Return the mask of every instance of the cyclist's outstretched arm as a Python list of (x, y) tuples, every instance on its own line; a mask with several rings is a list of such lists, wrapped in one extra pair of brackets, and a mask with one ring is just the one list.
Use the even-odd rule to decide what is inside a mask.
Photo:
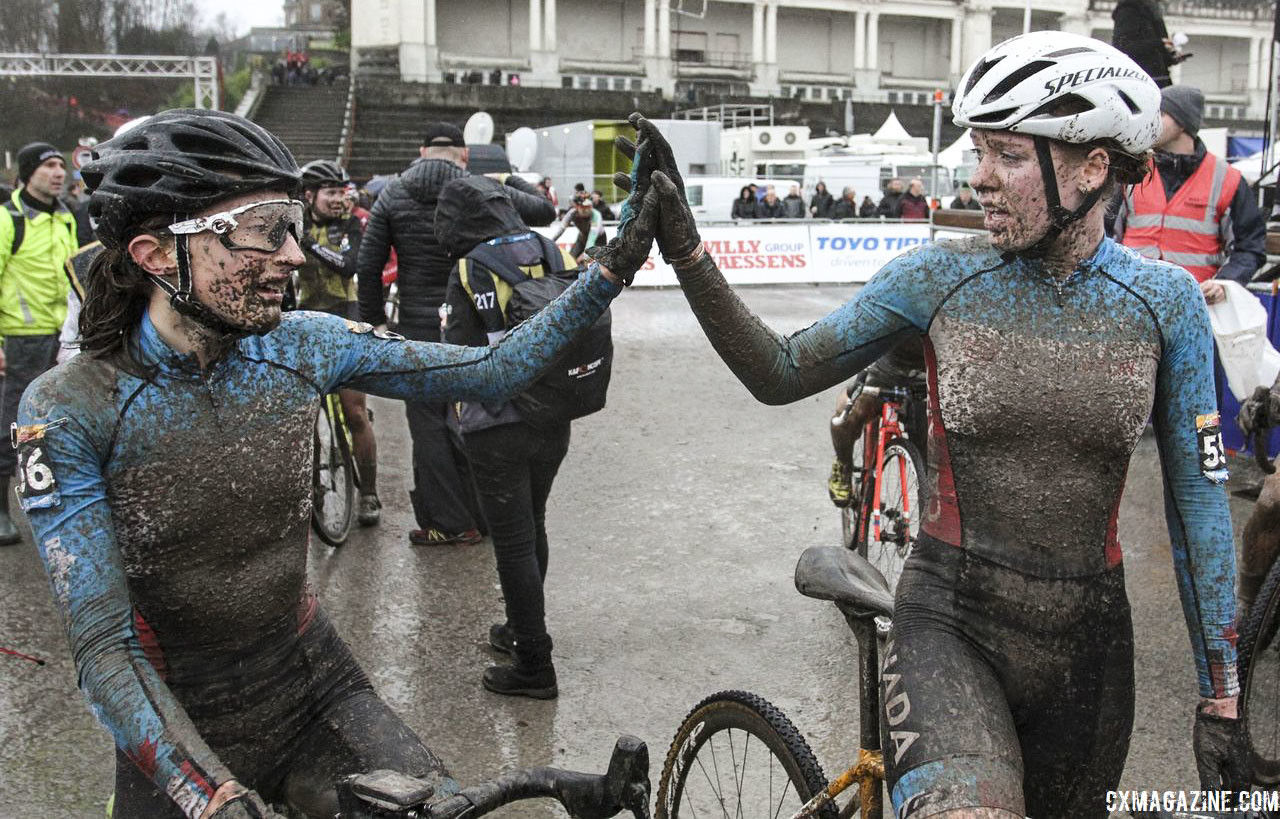
[(346, 321), (312, 314), (289, 314), (284, 320), (306, 336), (300, 345), (320, 388), (327, 392), (340, 385), (387, 397), (424, 401), (499, 400), (508, 398), (529, 386), (574, 338), (593, 324), (621, 290), (621, 285), (610, 282), (594, 263), (567, 291), (492, 347), (470, 347), (382, 338), (360, 326), (352, 330)]
[(1202, 698), (1223, 698), (1238, 695), (1235, 641), (1235, 556), (1226, 489), (1226, 457), (1218, 431), (1217, 404), (1214, 388), (1214, 349), (1207, 309), (1192, 278), (1179, 269), (1159, 270), (1164, 292), (1154, 306), (1162, 324), (1163, 348), (1158, 371), (1153, 416), (1163, 469), (1166, 514), (1181, 601), (1192, 644)]
[(116, 744), (162, 791), (168, 793), (188, 817), (199, 817), (220, 785), (234, 777), (212, 752), (145, 655), (136, 626), (120, 550), (115, 539), (102, 468), (108, 457), (110, 430), (107, 420), (80, 406), (65, 405), (57, 373), (47, 373), (31, 385), (21, 403), (17, 421), (27, 442), (20, 445), (21, 462), (29, 468), (22, 500), (70, 642), (79, 684), (94, 714), (112, 734)]
[(709, 253), (687, 266), (676, 265), (676, 272), (687, 300), (716, 351), (757, 400), (767, 404), (787, 404), (827, 388), (865, 368), (907, 336), (924, 332), (939, 289), (928, 281), (925, 250), (903, 254), (889, 263), (846, 304), (806, 329), (782, 337), (751, 311), (730, 287)]

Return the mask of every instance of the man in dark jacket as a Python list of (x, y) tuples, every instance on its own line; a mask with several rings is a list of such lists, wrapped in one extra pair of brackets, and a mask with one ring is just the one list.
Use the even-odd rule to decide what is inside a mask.
[(898, 201), (894, 214), (896, 218), (907, 220), (925, 220), (929, 218), (930, 205), (924, 194), (924, 187), (922, 179), (916, 178), (911, 180), (909, 189)]
[(1169, 67), (1177, 61), (1176, 52), (1167, 32), (1159, 0), (1118, 0), (1112, 12), (1114, 24), (1112, 45), (1133, 59), (1162, 88), (1170, 85)]
[(800, 219), (805, 218), (806, 214), (805, 202), (801, 196), (799, 185), (792, 184), (788, 194), (782, 201), (784, 218)]
[[(448, 123), (430, 123), (427, 128), (419, 158), (383, 189), (371, 212), (358, 257), (358, 297), (361, 320), (376, 326), (385, 324), (381, 272), (393, 247), (397, 253), (400, 331), (411, 340), (441, 341), (439, 311), (454, 262), (436, 240), (433, 218), (439, 193), (448, 182), (467, 175), (468, 152), (461, 130)], [(462, 477), (466, 461), (445, 424), (446, 405), (406, 402), (406, 414), (413, 444), (414, 488), (410, 496), (419, 528), (409, 534), (414, 545), (439, 545), (479, 541), (478, 513), (470, 486)], [(555, 218), (555, 206), (516, 176), (505, 178), (513, 203), (527, 224), (547, 225)]]
[(832, 210), (832, 218), (837, 220), (857, 218), (858, 214), (858, 208), (855, 189), (847, 186), (843, 189), (842, 196), (835, 204)]
[(782, 202), (778, 199), (775, 187), (772, 184), (766, 187), (766, 194), (757, 204), (757, 218), (764, 219), (771, 219), (784, 218), (785, 214)]
[(899, 202), (904, 194), (904, 184), (900, 178), (892, 178), (888, 183), (881, 199), (877, 206), (875, 215), (884, 218), (899, 218)]
[(982, 208), (979, 202), (973, 198), (972, 189), (967, 183), (961, 186), (956, 196), (949, 205), (949, 209), (982, 211)]

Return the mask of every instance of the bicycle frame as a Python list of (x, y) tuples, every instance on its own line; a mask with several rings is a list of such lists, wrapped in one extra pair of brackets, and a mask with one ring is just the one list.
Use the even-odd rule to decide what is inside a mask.
[[(881, 537), (881, 522), (880, 489), (883, 478), (885, 448), (888, 442), (897, 437), (907, 437), (907, 433), (899, 421), (899, 405), (893, 401), (884, 401), (881, 407), (881, 416), (875, 431), (876, 436), (874, 478), (871, 488), (871, 532), (874, 540), (879, 541)], [(903, 524), (909, 528), (912, 513), (909, 498), (904, 495), (903, 502)], [(900, 460), (899, 465), (900, 477), (900, 486), (906, 486), (907, 482), (906, 462)], [(870, 439), (872, 432), (868, 424), (868, 429), (864, 429), (864, 453), (871, 452)]]

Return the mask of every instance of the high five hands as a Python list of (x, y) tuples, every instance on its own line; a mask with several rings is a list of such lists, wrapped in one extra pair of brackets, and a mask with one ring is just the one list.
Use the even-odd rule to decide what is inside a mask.
[(702, 254), (701, 242), (693, 215), (687, 204), (683, 181), (669, 143), (652, 123), (637, 112), (628, 117), (637, 132), (636, 143), (624, 137), (615, 138), (615, 148), (632, 161), (631, 175), (616, 173), (613, 180), (616, 186), (629, 194), (621, 209), (618, 235), (605, 246), (588, 251), (589, 255), (629, 284), (635, 273), (646, 261), (652, 241), (656, 238), (664, 259), (678, 269), (697, 260)]

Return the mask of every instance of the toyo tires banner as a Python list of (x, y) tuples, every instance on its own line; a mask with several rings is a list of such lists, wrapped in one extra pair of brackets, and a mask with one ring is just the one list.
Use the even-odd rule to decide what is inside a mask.
[[(870, 222), (866, 223), (822, 223), (711, 225), (699, 228), (704, 244), (729, 282), (733, 284), (754, 284), (844, 282), (865, 282), (887, 262), (906, 250), (929, 241), (929, 224), (925, 222), (895, 223)], [(655, 243), (648, 262), (635, 279), (634, 286), (670, 286), (678, 284), (674, 272), (662, 261)], [(570, 250), (577, 237), (576, 230), (570, 228), (556, 240), (560, 246)], [(539, 232), (550, 234), (550, 228), (537, 228)], [(614, 235), (612, 228), (607, 228), (608, 237)]]

